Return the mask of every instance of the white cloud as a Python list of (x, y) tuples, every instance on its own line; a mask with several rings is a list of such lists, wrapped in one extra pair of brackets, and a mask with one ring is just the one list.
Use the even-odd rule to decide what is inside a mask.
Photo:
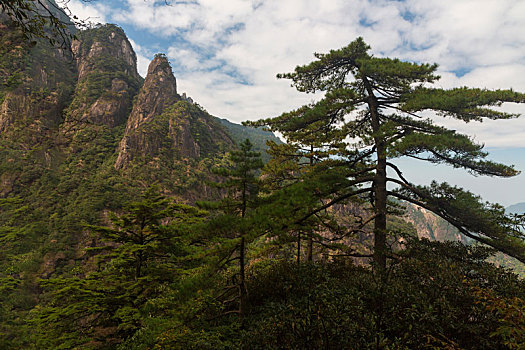
[(80, 21), (95, 23), (107, 23), (107, 19), (106, 14), (110, 13), (110, 8), (101, 2), (89, 2), (78, 0), (72, 0), (70, 1), (58, 2), (59, 5), (65, 5), (71, 12), (71, 14), (77, 16)]
[[(447, 88), (458, 86), (471, 86), (493, 88), (512, 88), (525, 92), (525, 16), (525, 3), (512, 0), (453, 0), (431, 1), (410, 0), (402, 1), (372, 0), (268, 0), (264, 1), (244, 0), (218, 1), (214, 0), (172, 1), (168, 7), (163, 0), (125, 0), (124, 7), (103, 12), (100, 3), (82, 3), (78, 0), (71, 1), (85, 13), (104, 14), (113, 21), (149, 32), (165, 44), (164, 50), (171, 61), (178, 80), (179, 90), (186, 92), (213, 114), (239, 121), (276, 115), (310, 101), (315, 96), (298, 94), (287, 82), (275, 80), (276, 73), (292, 71), (296, 65), (307, 63), (313, 59), (312, 52), (323, 52), (346, 45), (358, 36), (363, 36), (375, 55), (393, 57), (420, 62), (436, 62), (440, 64), (439, 73), (443, 78), (437, 84)], [(525, 146), (525, 118), (511, 121), (464, 124), (448, 120), (439, 121), (475, 136), (477, 140), (491, 146)], [(140, 46), (133, 42), (138, 57), (140, 74), (145, 74), (148, 60), (153, 54), (150, 43), (142, 41)]]
[(190, 48), (185, 48), (177, 47), (173, 46), (168, 48), (167, 53), (168, 58), (174, 68), (178, 71), (186, 72), (203, 71), (207, 71), (213, 68), (220, 66), (221, 62), (212, 58), (208, 58), (205, 54), (198, 52)]
[(452, 70), (467, 66), (478, 66), (508, 63), (513, 60), (525, 58), (522, 48), (525, 43), (525, 39), (521, 34), (525, 29), (525, 18), (516, 16), (516, 11), (525, 10), (516, 1), (508, 0), (456, 1), (452, 0), (434, 1), (425, 1), (409, 0), (406, 4), (406, 8), (412, 11), (415, 16), (413, 23), (405, 34), (407, 41), (417, 46), (427, 46), (425, 50), (414, 52), (408, 46), (404, 52), (399, 52), (405, 58), (439, 62), (444, 70)]

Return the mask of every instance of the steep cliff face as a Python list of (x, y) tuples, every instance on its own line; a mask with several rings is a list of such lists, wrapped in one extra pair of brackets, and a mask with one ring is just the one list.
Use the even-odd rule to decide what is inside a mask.
[(120, 169), (124, 167), (134, 158), (140, 155), (155, 154), (162, 148), (161, 137), (152, 127), (156, 117), (160, 116), (168, 106), (172, 105), (175, 101), (179, 100), (176, 89), (176, 80), (172, 73), (171, 68), (165, 56), (157, 55), (148, 68), (148, 72), (144, 84), (139, 93), (135, 104), (128, 120), (124, 136), (120, 144), (117, 160), (115, 164), (115, 168)]
[(439, 241), (459, 241), (464, 243), (468, 243), (468, 239), (464, 236), (460, 234), (456, 228), (447, 222), (431, 212), (412, 204), (406, 203), (405, 202), (406, 208), (405, 216), (403, 217), (405, 221), (413, 225), (416, 230), (419, 237)]
[(63, 119), (62, 112), (69, 102), (76, 82), (76, 69), (70, 53), (52, 46), (46, 40), (37, 40), (35, 44), (25, 40), (18, 28), (5, 15), (0, 15), (0, 181), (0, 198), (39, 178), (46, 168), (53, 166), (52, 150), (57, 141), (57, 130)]
[(24, 39), (23, 35), (7, 17), (3, 16), (0, 20), (0, 135), (13, 137), (12, 133), (23, 127), (27, 135), (27, 129), (33, 130), (33, 135), (25, 141), (31, 144), (42, 141), (42, 136), (46, 131), (55, 127), (61, 122), (61, 112), (66, 105), (74, 88), (76, 77), (76, 71), (70, 53), (52, 46), (44, 40), (38, 40), (36, 46)]
[(168, 165), (185, 160), (198, 160), (233, 146), (233, 143), (223, 127), (218, 124), (213, 117), (200, 109), (192, 103), (182, 99), (177, 93), (176, 86), (176, 81), (168, 61), (164, 55), (157, 55), (150, 64), (146, 78), (126, 125), (126, 129), (118, 150), (118, 157), (115, 163), (115, 169), (122, 169), (128, 167), (133, 163), (152, 163)]
[(72, 43), (72, 51), (75, 57), (76, 66), (78, 70), (78, 81), (73, 100), (67, 111), (66, 123), (68, 127), (88, 124), (103, 125), (110, 127), (114, 127), (125, 122), (131, 107), (132, 100), (142, 82), (136, 68), (136, 56), (125, 34), (119, 27), (112, 25), (106, 25), (82, 32), (77, 40)]
[(166, 57), (162, 55), (156, 55), (154, 59), (149, 65), (147, 75), (142, 88), (137, 98), (137, 102), (134, 107), (127, 124), (127, 132), (151, 121), (156, 116), (160, 115), (166, 107), (171, 105), (180, 98), (177, 93), (176, 84), (176, 80)]

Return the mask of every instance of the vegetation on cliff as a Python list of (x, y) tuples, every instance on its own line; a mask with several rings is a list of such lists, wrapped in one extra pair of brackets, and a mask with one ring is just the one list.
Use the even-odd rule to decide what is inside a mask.
[[(376, 163), (383, 156), (418, 155), (418, 149), (435, 154), (431, 161), (446, 161), (496, 175), (512, 175), (514, 169), (477, 159), (485, 154), (467, 138), (422, 121), (383, 113), (381, 108), (359, 109), (357, 123), (344, 124), (355, 103), (394, 98), (407, 114), (429, 107), (469, 119), (477, 116), (506, 117), (475, 106), (506, 100), (521, 100), (521, 94), (463, 89), (451, 94), (414, 87), (413, 82), (433, 80), (433, 66), (369, 57), (365, 43), (359, 40), (287, 75), (303, 90), (328, 90), (323, 101), (263, 122), (287, 137), (286, 145), (272, 139), (268, 133), (222, 122), (177, 94), (176, 81), (165, 55), (156, 55), (143, 81), (136, 72), (136, 57), (122, 29), (109, 24), (80, 33), (72, 48), (75, 60), (43, 41), (33, 47), (22, 40), (23, 34), (9, 24), (1, 31), (0, 86), (0, 254), (0, 348), (9, 349), (337, 349), (345, 348), (378, 349), (442, 348), (451, 349), (518, 349), (525, 341), (524, 282), (513, 273), (486, 261), (496, 251), (488, 247), (420, 239), (415, 228), (397, 217), (407, 212), (401, 201), (386, 202), (377, 195), (382, 173)], [(484, 206), (475, 196), (444, 184), (422, 189), (406, 182), (401, 181), (418, 195), (417, 199), (402, 191), (388, 193), (426, 205), (475, 237), (488, 239), (488, 244), (522, 258), (522, 240), (508, 224), (519, 223), (520, 216), (508, 222), (497, 206)], [(261, 164), (258, 154), (269, 137), (268, 161), (259, 175)], [(367, 96), (366, 77), (384, 92)], [(363, 149), (348, 148), (350, 137), (362, 136)], [(344, 74), (355, 72), (357, 80), (348, 83)], [(367, 118), (378, 112), (379, 128)], [(387, 226), (373, 222), (385, 213)], [(373, 245), (374, 234), (388, 238)], [(382, 141), (384, 154), (373, 157)], [(479, 221), (480, 213), (493, 215)]]
[(273, 142), (279, 144), (283, 142), (271, 132), (267, 131), (262, 128), (248, 128), (240, 124), (233, 123), (225, 119), (222, 118), (217, 120), (227, 129), (233, 140), (238, 145), (248, 138), (253, 145), (253, 150), (261, 154), (261, 158), (266, 164), (272, 156), (268, 153), (269, 147), (266, 142)]
[[(390, 198), (409, 202), (431, 211), (446, 220), (468, 238), (493, 247), (525, 262), (525, 248), (523, 232), (519, 228), (522, 224), (521, 218), (506, 216), (502, 206), (481, 202), (480, 197), (460, 188), (434, 182), (429, 186), (418, 186), (408, 181), (404, 174), (392, 161), (403, 156), (438, 164), (446, 164), (456, 168), (463, 168), (476, 175), (510, 177), (519, 174), (514, 168), (488, 160), (482, 145), (477, 144), (468, 136), (438, 125), (431, 118), (424, 118), (423, 112), (433, 112), (438, 115), (451, 117), (464, 122), (513, 118), (518, 116), (493, 109), (505, 102), (523, 103), (525, 95), (511, 90), (489, 90), (463, 87), (446, 90), (432, 85), (440, 78), (435, 73), (437, 65), (412, 63), (389, 58), (377, 58), (368, 53), (370, 48), (361, 37), (346, 46), (325, 54), (315, 53), (316, 60), (306, 65), (297, 67), (293, 73), (281, 74), (277, 77), (290, 79), (298, 91), (309, 93), (321, 91), (326, 93), (323, 99), (277, 117), (252, 123), (257, 126), (266, 125), (273, 131), (281, 132), (292, 145), (323, 167), (325, 163), (341, 168), (344, 177), (335, 185), (329, 204), (317, 206), (321, 208), (361, 195), (369, 195), (374, 225), (374, 260), (377, 268), (386, 269), (390, 245), (389, 238), (388, 215), (392, 210), (389, 202)], [(392, 190), (386, 184), (398, 187)], [(290, 154), (286, 148), (283, 153)]]

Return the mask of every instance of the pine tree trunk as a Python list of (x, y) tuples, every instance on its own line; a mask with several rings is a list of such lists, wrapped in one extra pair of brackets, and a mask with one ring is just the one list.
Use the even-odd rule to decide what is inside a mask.
[(386, 229), (387, 223), (386, 212), (387, 200), (386, 177), (386, 158), (384, 150), (384, 146), (378, 147), (377, 157), (378, 155), (376, 170), (376, 177), (374, 181), (375, 193), (375, 213), (376, 217), (374, 223), (374, 261), (379, 269), (384, 270), (386, 267), (386, 255), (387, 251), (386, 240)]
[(371, 124), (374, 135), (374, 142), (376, 146), (377, 163), (376, 166), (376, 173), (373, 185), (374, 197), (374, 213), (375, 217), (374, 224), (374, 261), (378, 269), (382, 271), (386, 270), (386, 254), (387, 250), (386, 241), (386, 236), (387, 220), (386, 216), (387, 208), (386, 169), (386, 146), (384, 137), (380, 135), (380, 130), (381, 122), (378, 107), (379, 105), (372, 88), (367, 78), (363, 76), (363, 82), (368, 94), (368, 102), (371, 120)]
[[(313, 232), (310, 232), (310, 234), (308, 234), (307, 247), (307, 261), (312, 263), (313, 259)], [(310, 168), (312, 168), (314, 163), (313, 150), (314, 152), (313, 144), (310, 149), (311, 154), (310, 155), (309, 160), (309, 164)]]
[(245, 281), (245, 238), (242, 236), (240, 244), (240, 254), (239, 258), (240, 274), (240, 281), (239, 285), (240, 295), (240, 306), (239, 310), (241, 323), (241, 328), (244, 328), (244, 323), (246, 303), (246, 294), (247, 296)]
[(297, 264), (300, 264), (301, 256), (301, 233), (299, 230), (297, 233)]

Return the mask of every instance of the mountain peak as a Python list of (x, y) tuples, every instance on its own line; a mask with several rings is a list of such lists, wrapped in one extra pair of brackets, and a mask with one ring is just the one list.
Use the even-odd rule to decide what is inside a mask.
[(167, 58), (164, 54), (160, 53), (158, 53), (150, 63), (148, 67), (148, 71), (147, 75), (170, 76), (174, 78), (172, 73), (171, 66)]
[(106, 24), (86, 30), (80, 33), (79, 40), (74, 40), (71, 47), (77, 61), (78, 73), (78, 79), (81, 80), (88, 74), (97, 69), (101, 59), (109, 59), (115, 61), (119, 61), (121, 69), (134, 78), (140, 78), (136, 66), (136, 55), (125, 33), (120, 27), (110, 24)]
[(521, 203), (517, 203), (510, 206), (505, 209), (508, 215), (509, 214), (524, 214), (525, 212), (525, 202), (519, 202)]
[(143, 85), (138, 95), (137, 99), (127, 123), (125, 134), (120, 144), (118, 157), (115, 166), (118, 169), (123, 168), (130, 160), (134, 158), (134, 153), (142, 153), (150, 145), (155, 148), (151, 141), (146, 140), (144, 133), (137, 133), (137, 130), (152, 122), (154, 119), (162, 114), (166, 108), (172, 105), (180, 99), (176, 89), (176, 79), (173, 74), (171, 67), (165, 55), (158, 53), (148, 67), (148, 72)]
[(149, 66), (147, 75), (144, 82), (130, 116), (128, 122), (127, 130), (132, 129), (136, 129), (140, 125), (151, 120), (154, 116), (162, 114), (165, 108), (171, 105), (181, 98), (177, 95), (176, 84), (176, 79), (173, 74), (169, 63), (165, 55), (161, 54), (157, 54)]
[(176, 79), (173, 73), (170, 65), (167, 58), (164, 54), (157, 54), (149, 65), (147, 75), (145, 79), (144, 86), (145, 89), (149, 89), (154, 88), (163, 90), (163, 94), (167, 96), (173, 97), (177, 96), (176, 83)]

